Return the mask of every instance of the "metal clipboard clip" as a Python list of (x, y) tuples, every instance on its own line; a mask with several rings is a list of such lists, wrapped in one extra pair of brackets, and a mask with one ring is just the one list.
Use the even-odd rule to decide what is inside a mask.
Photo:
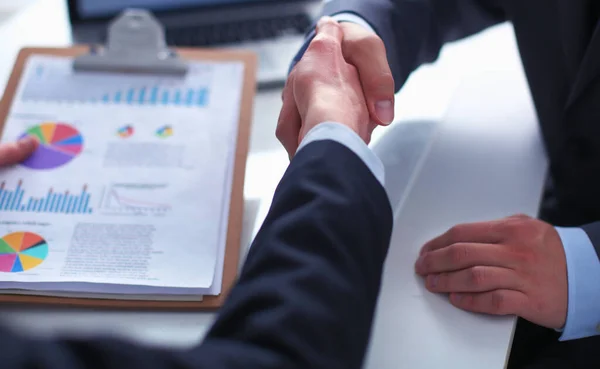
[(76, 58), (73, 65), (75, 71), (93, 71), (139, 73), (171, 75), (180, 76), (185, 75), (188, 70), (188, 65), (178, 57), (176, 53), (167, 47), (164, 34), (164, 28), (159, 22), (149, 11), (141, 9), (127, 9), (110, 24), (108, 31), (108, 41), (106, 47), (92, 48), (90, 53)]

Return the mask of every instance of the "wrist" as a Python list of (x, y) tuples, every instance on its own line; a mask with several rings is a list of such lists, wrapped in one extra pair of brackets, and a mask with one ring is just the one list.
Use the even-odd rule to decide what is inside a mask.
[(330, 106), (334, 104), (327, 104), (329, 106), (322, 106), (326, 104), (314, 104), (308, 109), (303, 121), (301, 132), (299, 139), (300, 143), (305, 135), (314, 128), (324, 122), (337, 122), (347, 127), (359, 136), (364, 140), (363, 135), (360, 129), (360, 125), (355, 116), (350, 112), (345, 112), (336, 106), (334, 109)]

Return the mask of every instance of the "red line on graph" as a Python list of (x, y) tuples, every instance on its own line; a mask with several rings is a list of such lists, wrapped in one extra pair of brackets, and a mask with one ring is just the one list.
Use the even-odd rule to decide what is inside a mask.
[(132, 203), (135, 205), (148, 207), (161, 208), (171, 208), (171, 206), (166, 204), (162, 204), (147, 202), (131, 199), (124, 197), (123, 197), (118, 194), (113, 190), (112, 189), (111, 194), (118, 200), (116, 201), (127, 203)]

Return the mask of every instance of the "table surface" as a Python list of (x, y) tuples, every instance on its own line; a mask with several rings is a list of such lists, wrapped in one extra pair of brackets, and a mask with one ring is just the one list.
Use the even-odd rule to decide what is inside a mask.
[[(372, 145), (376, 145), (399, 125), (417, 121), (440, 122), (445, 115), (455, 91), (467, 81), (473, 82), (486, 73), (510, 76), (499, 81), (492, 79), (490, 83), (512, 82), (512, 88), (522, 92), (525, 84), (511, 25), (503, 24), (470, 38), (445, 47), (436, 63), (422, 67), (413, 74), (396, 98), (396, 122), (388, 128), (375, 130)], [(214, 317), (211, 313), (170, 312), (100, 311), (58, 308), (40, 308), (20, 306), (2, 306), (0, 310), (2, 323), (22, 331), (51, 336), (60, 333), (84, 335), (111, 334), (136, 340), (144, 343), (176, 347), (186, 347), (200, 342)], [(395, 367), (405, 354), (420, 364), (406, 367), (434, 367), (452, 354), (447, 350), (441, 350), (434, 361), (419, 360), (427, 354), (425, 341), (419, 350), (416, 345), (426, 336), (419, 335), (410, 343), (411, 325), (393, 314), (406, 313), (396, 292), (404, 286), (393, 279), (395, 269), (408, 267), (407, 256), (425, 236), (429, 237), (449, 223), (498, 214), (514, 209), (533, 214), (538, 205), (531, 201), (540, 173), (537, 169), (533, 187), (522, 196), (511, 196), (514, 187), (508, 186), (503, 197), (504, 205), (494, 201), (480, 204), (492, 210), (460, 214), (453, 217), (449, 209), (457, 204), (442, 200), (445, 217), (417, 235), (410, 233), (411, 241), (399, 237), (403, 228), (397, 224), (386, 268), (386, 272), (367, 366), (375, 368)], [(280, 105), (280, 90), (260, 91), (255, 101), (250, 150), (246, 171), (244, 227), (242, 238), (244, 253), (266, 214), (275, 188), (288, 163), (287, 156), (274, 136)], [(61, 0), (32, 0), (30, 4), (0, 22), (0, 45), (4, 50), (0, 58), (0, 88), (5, 85), (18, 50), (25, 46), (68, 46), (71, 40), (65, 1)], [(398, 207), (396, 219), (415, 218), (428, 222), (422, 203), (428, 195), (422, 191), (440, 192), (444, 184), (434, 180), (435, 172), (444, 166), (439, 163), (439, 150), (457, 140), (443, 140), (433, 148), (416, 182), (421, 184), (411, 191), (411, 196)], [(490, 86), (477, 86), (488, 91), (469, 91), (493, 101), (497, 97)], [(454, 125), (456, 134), (469, 134), (468, 126), (476, 125), (476, 121), (467, 119), (465, 124)], [(496, 358), (506, 349), (501, 346), (493, 348), (495, 342), (488, 342), (491, 346), (483, 354)], [(471, 179), (482, 166), (473, 165), (460, 168)], [(456, 186), (452, 194), (464, 198), (472, 189)], [(535, 146), (540, 142), (521, 141), (517, 154), (521, 155), (529, 144)], [(530, 165), (540, 165), (539, 151), (533, 150)], [(412, 353), (394, 347), (402, 341), (411, 348)], [(531, 108), (527, 100), (524, 114), (529, 120)], [(412, 243), (405, 253), (400, 246), (405, 242)], [(531, 137), (531, 128), (528, 124), (525, 137)], [(394, 324), (387, 324), (387, 320), (395, 316)], [(482, 324), (503, 327), (507, 325), (488, 323)], [(499, 343), (511, 337), (498, 337)], [(505, 170), (516, 168), (508, 166)], [(438, 326), (430, 329), (442, 329)]]

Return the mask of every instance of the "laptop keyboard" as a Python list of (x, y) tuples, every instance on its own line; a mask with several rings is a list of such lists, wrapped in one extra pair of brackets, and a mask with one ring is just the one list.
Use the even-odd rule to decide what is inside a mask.
[(222, 44), (237, 43), (245, 41), (251, 41), (271, 39), (286, 35), (303, 34), (308, 30), (312, 23), (307, 14), (298, 14), (296, 15), (288, 16), (230, 23), (223, 23), (208, 25), (189, 27), (171, 28), (166, 30), (166, 41), (171, 46), (210, 46)]

